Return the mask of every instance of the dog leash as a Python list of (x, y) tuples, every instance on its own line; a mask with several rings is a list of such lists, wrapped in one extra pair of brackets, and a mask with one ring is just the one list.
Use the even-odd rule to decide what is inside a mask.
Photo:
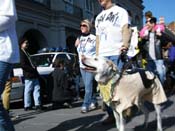
[(118, 84), (123, 75), (126, 70), (130, 67), (134, 60), (136, 60), (136, 57), (141, 53), (139, 52), (133, 57), (129, 59), (129, 57), (127, 55), (127, 50), (123, 50), (119, 57), (118, 62), (118, 64), (120, 59), (123, 63), (124, 61), (124, 65), (123, 65), (120, 73), (119, 74), (119, 79), (117, 80), (117, 84)]
[[(124, 58), (128, 58), (124, 60), (126, 61), (122, 61), (124, 62), (124, 64), (122, 68), (121, 72), (119, 76), (119, 80), (118, 78), (117, 83), (118, 84), (124, 73), (131, 65), (134, 60), (136, 60), (136, 58), (140, 53), (140, 52), (135, 55), (135, 56), (130, 59), (128, 57), (126, 54), (128, 54), (126, 52), (123, 54), (120, 55), (125, 55), (127, 56), (124, 56)], [(149, 88), (151, 84), (152, 84), (154, 79), (155, 79), (155, 75), (154, 74), (154, 78), (150, 80), (148, 79), (147, 78), (145, 73), (144, 70), (140, 69), (138, 71), (140, 75), (142, 80), (145, 87), (145, 88)]]

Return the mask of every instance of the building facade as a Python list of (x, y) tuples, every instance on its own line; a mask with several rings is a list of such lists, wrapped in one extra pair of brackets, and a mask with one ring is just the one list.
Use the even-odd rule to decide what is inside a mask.
[(175, 35), (175, 21), (174, 21), (168, 24), (169, 31), (170, 29)]
[[(75, 52), (74, 41), (75, 43), (76, 38), (80, 33), (79, 25), (81, 20), (87, 18), (93, 22), (95, 17), (101, 10), (98, 0), (16, 0), (17, 14), (18, 12), (17, 30), (18, 38), (27, 37), (30, 43), (30, 54), (36, 53), (39, 49), (47, 47), (57, 47), (68, 48), (70, 52)], [(142, 0), (114, 0), (114, 3), (118, 4), (129, 11), (132, 17), (132, 25), (137, 25), (135, 26), (141, 27), (143, 23), (143, 11), (144, 7), (142, 4)]]

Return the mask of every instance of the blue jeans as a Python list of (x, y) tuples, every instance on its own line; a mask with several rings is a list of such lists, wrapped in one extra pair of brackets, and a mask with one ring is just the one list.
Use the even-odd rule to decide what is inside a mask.
[(91, 103), (95, 103), (96, 102), (95, 98), (92, 97), (93, 93), (93, 81), (94, 77), (93, 73), (87, 72), (86, 70), (82, 69), (80, 69), (80, 70), (82, 77), (85, 87), (85, 92), (84, 99), (82, 107), (86, 107), (88, 110), (88, 108)]
[(41, 105), (40, 91), (40, 87), (39, 80), (37, 79), (25, 79), (25, 83), (24, 98), (24, 105), (25, 109), (27, 107), (31, 107), (32, 105), (32, 101), (31, 96), (33, 92), (34, 102), (35, 106), (37, 106)]
[(79, 97), (79, 93), (80, 83), (80, 75), (76, 75), (74, 79), (75, 84), (76, 96), (77, 97)]
[(164, 62), (163, 60), (148, 60), (148, 65), (147, 63), (146, 69), (153, 72), (157, 75), (158, 75), (159, 78), (162, 84), (164, 84), (165, 79), (166, 75), (166, 71), (165, 67)]
[(120, 72), (122, 68), (124, 63), (122, 62), (119, 56), (120, 55), (117, 55), (113, 56), (106, 56), (104, 57), (112, 61), (117, 67), (117, 68), (119, 71)]
[[(110, 56), (104, 57), (110, 60), (116, 65), (118, 70), (120, 71), (118, 72), (121, 72), (123, 65), (124, 64), (121, 60), (119, 56), (120, 55), (115, 55), (117, 56)], [(109, 116), (113, 116), (113, 112), (112, 108), (108, 106), (105, 104), (107, 112)]]
[[(2, 102), (0, 102), (0, 131), (13, 131), (15, 130), (11, 120), (10, 119), (10, 118), (7, 112), (3, 107)], [(9, 75), (12, 70), (12, 66), (13, 66), (12, 64), (0, 61), (0, 96), (1, 96), (5, 87), (6, 80), (7, 80)]]

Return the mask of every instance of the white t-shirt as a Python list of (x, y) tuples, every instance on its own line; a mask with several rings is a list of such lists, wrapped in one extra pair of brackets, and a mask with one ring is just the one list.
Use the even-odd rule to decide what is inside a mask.
[(124, 25), (129, 23), (129, 21), (128, 14), (126, 10), (116, 5), (115, 5), (110, 8), (106, 10), (104, 10), (97, 16), (95, 21), (96, 35), (100, 36), (99, 37), (99, 56), (108, 56), (119, 55), (121, 46), (123, 45), (122, 34), (122, 28)]
[(0, 61), (11, 63), (18, 63), (20, 58), (19, 57), (19, 52), (18, 41), (16, 33), (16, 26), (15, 26), (17, 18), (16, 10), (14, 2), (14, 0), (0, 0)]
[(153, 33), (151, 32), (149, 36), (149, 43), (150, 41), (149, 46), (149, 58), (147, 59), (152, 60), (156, 60), (155, 47), (155, 33)]
[(3, 16), (1, 15), (10, 16), (15, 16), (16, 17), (17, 16), (16, 13), (15, 3), (14, 0), (0, 0), (0, 15)]
[(82, 55), (89, 56), (94, 56), (96, 52), (96, 36), (92, 34), (90, 34), (86, 36), (81, 36), (79, 39), (80, 42), (78, 46), (77, 45), (77, 50), (79, 57), (79, 61), (81, 69), (82, 68), (84, 68), (84, 66), (81, 61), (81, 57)]

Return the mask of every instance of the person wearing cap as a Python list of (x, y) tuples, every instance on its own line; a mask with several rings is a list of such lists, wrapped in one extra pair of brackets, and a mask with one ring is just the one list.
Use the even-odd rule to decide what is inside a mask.
[(145, 41), (144, 45), (143, 45), (146, 52), (146, 57), (145, 55), (147, 62), (146, 69), (147, 69), (153, 72), (158, 75), (159, 78), (162, 84), (164, 84), (165, 78), (165, 67), (163, 57), (162, 51), (162, 47), (163, 47), (165, 43), (163, 43), (160, 32), (158, 32), (156, 26), (157, 28), (157, 19), (154, 17), (153, 17), (146, 21), (146, 22), (148, 33), (144, 36), (141, 38), (145, 40)]
[[(9, 75), (12, 70), (14, 62), (15, 63), (19, 63), (19, 50), (18, 41), (16, 33), (16, 27), (17, 15), (16, 11), (15, 2), (14, 0), (0, 0), (0, 96), (1, 96), (4, 90), (6, 81), (7, 80)], [(5, 110), (1, 100), (0, 105), (0, 131), (13, 131), (15, 130), (12, 122), (11, 121), (7, 111)]]
[[(96, 37), (96, 55), (99, 56), (105, 57), (108, 59), (109, 59), (115, 63), (119, 70), (120, 71), (121, 71), (123, 64), (122, 60), (120, 59), (120, 55), (128, 50), (130, 43), (129, 43), (131, 36), (131, 30), (130, 25), (129, 27), (130, 22), (129, 18), (128, 13), (125, 9), (113, 3), (112, 0), (98, 0), (99, 3), (103, 9), (97, 16), (95, 21)], [(101, 123), (103, 124), (107, 124), (114, 123), (115, 121), (112, 109), (108, 106), (106, 106), (107, 108), (108, 117)]]
[(91, 56), (95, 55), (96, 45), (96, 39), (95, 35), (94, 35), (90, 33), (91, 31), (92, 26), (91, 22), (87, 19), (83, 20), (82, 20), (80, 24), (81, 35), (78, 37), (75, 43), (75, 45), (77, 48), (77, 50), (79, 58), (79, 62), (80, 70), (83, 80), (85, 87), (85, 93), (83, 103), (81, 108), (81, 112), (83, 113), (87, 113), (90, 110), (92, 110), (96, 108), (96, 100), (93, 96), (93, 83), (94, 77), (93, 73), (86, 71), (84, 65), (82, 63), (83, 56)]

